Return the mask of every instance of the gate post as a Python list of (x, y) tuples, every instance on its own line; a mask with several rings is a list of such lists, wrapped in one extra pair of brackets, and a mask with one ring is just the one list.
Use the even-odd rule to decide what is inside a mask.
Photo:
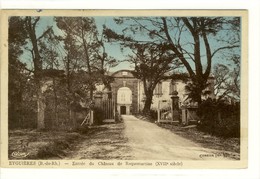
[(82, 124), (80, 125), (83, 125), (85, 121), (85, 120), (89, 119), (87, 123), (87, 124), (92, 125), (94, 122), (94, 109), (95, 105), (94, 101), (91, 101), (89, 105), (89, 109), (90, 109), (89, 113), (86, 117)]
[(94, 103), (93, 107), (90, 112), (90, 124), (93, 124), (94, 122), (94, 115), (97, 115), (95, 114), (94, 113), (94, 109), (95, 107), (100, 108), (102, 107), (102, 100), (103, 96), (102, 92), (97, 92), (94, 96)]
[(94, 122), (94, 111), (92, 109), (90, 112), (90, 119), (89, 123), (91, 126)]
[(181, 122), (182, 120), (182, 125), (187, 125), (187, 107), (186, 106), (182, 108), (182, 119)]
[(157, 115), (157, 122), (160, 123), (160, 116), (161, 118), (160, 113), (160, 100), (158, 100), (158, 104)]
[(103, 96), (102, 92), (98, 92), (100, 93), (96, 93), (94, 96), (95, 102), (95, 106), (97, 107), (101, 107), (102, 103), (102, 100)]
[(179, 100), (178, 93), (177, 91), (173, 91), (172, 94), (171, 98), (172, 100), (172, 112), (171, 110), (172, 114), (172, 121), (174, 122), (178, 121), (179, 123), (179, 116), (180, 118), (179, 113)]

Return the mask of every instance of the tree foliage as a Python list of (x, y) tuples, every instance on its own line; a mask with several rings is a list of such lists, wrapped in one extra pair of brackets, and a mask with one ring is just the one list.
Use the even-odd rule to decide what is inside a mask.
[[(65, 33), (64, 43), (66, 51), (66, 57), (65, 55), (67, 71), (68, 78), (71, 74), (71, 72), (77, 70), (76, 68), (86, 70), (86, 75), (88, 79), (89, 89), (91, 100), (93, 97), (93, 91), (95, 88), (95, 84), (100, 80), (108, 86), (111, 79), (105, 75), (109, 67), (117, 66), (117, 60), (107, 54), (102, 34), (101, 36), (97, 29), (94, 18), (84, 17), (56, 17), (57, 26)], [(70, 67), (70, 63), (74, 63), (82, 65)]]
[(158, 44), (166, 44), (168, 49), (174, 53), (184, 66), (190, 77), (194, 85), (191, 89), (195, 95), (192, 95), (194, 100), (200, 103), (201, 101), (201, 93), (207, 86), (207, 81), (211, 72), (213, 60), (218, 59), (220, 54), (236, 53), (240, 47), (240, 19), (236, 17), (232, 18), (218, 17), (122, 17), (115, 19), (115, 22), (121, 26), (125, 27), (121, 33), (111, 29), (106, 31), (109, 39), (120, 40), (120, 41), (124, 40), (123, 45), (130, 43), (134, 40), (140, 43), (148, 42)]
[(151, 43), (143, 44), (137, 44), (131, 45), (130, 47), (135, 55), (129, 55), (128, 61), (135, 65), (135, 69), (132, 74), (139, 79), (143, 81), (144, 91), (146, 98), (144, 107), (143, 112), (146, 113), (150, 111), (153, 96), (153, 92), (156, 86), (161, 80), (166, 79), (170, 77), (174, 70), (180, 66), (180, 62), (176, 58), (175, 54), (172, 53), (165, 48), (164, 44), (149, 44)]
[[(109, 55), (106, 51), (106, 40), (98, 31), (94, 18), (86, 17), (60, 17), (48, 18), (51, 26), (46, 25), (46, 17), (25, 16), (27, 17), (11, 17), (9, 21), (9, 79), (14, 79), (9, 81), (9, 114), (18, 114), (10, 117), (10, 122), (15, 127), (23, 127), (21, 118), (27, 120), (28, 126), (34, 127), (38, 124), (38, 129), (52, 128), (66, 126), (76, 127), (78, 116), (84, 116), (89, 104), (93, 97), (93, 92), (97, 83), (104, 83), (108, 88), (112, 79), (107, 74), (108, 69), (117, 65), (117, 60)], [(74, 106), (78, 106), (77, 110)], [(78, 115), (77, 113), (83, 113)]]
[(9, 56), (8, 58), (9, 66), (8, 64), (9, 72), (9, 79), (13, 79), (8, 81), (9, 95), (8, 93), (9, 99), (9, 125), (11, 128), (17, 126), (22, 125), (22, 116), (21, 116), (24, 110), (23, 105), (23, 95), (26, 90), (27, 76), (28, 78), (29, 74), (25, 69), (26, 65), (19, 61), (19, 58), (23, 52), (22, 46), (26, 44), (26, 37), (27, 39), (26, 33), (24, 30), (24, 20), (18, 17), (10, 17), (9, 19), (8, 36), (9, 41), (8, 46), (8, 52)]
[(218, 100), (223, 100), (226, 98), (237, 101), (239, 101), (240, 97), (240, 67), (236, 66), (230, 66), (222, 64), (216, 64), (213, 69), (213, 73), (215, 78), (215, 95), (216, 95)]
[[(46, 25), (45, 17), (29, 16), (25, 17), (9, 17), (9, 46), (8, 50), (9, 58), (9, 86), (9, 109), (10, 123), (24, 123), (21, 121), (35, 119), (33, 126), (37, 123), (39, 129), (45, 128), (48, 122), (52, 126), (66, 125), (77, 122), (72, 108), (73, 104), (80, 104), (83, 110), (82, 104), (87, 104), (91, 102), (96, 84), (104, 83), (107, 89), (111, 90), (110, 82), (114, 80), (107, 75), (110, 68), (117, 65), (118, 61), (108, 53), (107, 44), (120, 43), (122, 50), (128, 49), (130, 52), (126, 60), (135, 66), (134, 75), (143, 81), (147, 100), (144, 111), (149, 110), (152, 101), (153, 91), (157, 83), (163, 80), (166, 76), (173, 79), (177, 78), (176, 67), (181, 72), (188, 72), (189, 77), (192, 81), (190, 88), (192, 98), (200, 103), (202, 91), (207, 87), (207, 81), (212, 71), (212, 65), (217, 63), (226, 65), (228, 70), (223, 66), (215, 67), (214, 72), (219, 83), (219, 92), (239, 98), (240, 84), (240, 17), (130, 17), (114, 18), (115, 22), (120, 26), (121, 31), (104, 25), (102, 30), (98, 29), (94, 17), (55, 17), (50, 20), (52, 26)], [(225, 62), (232, 61), (232, 65)], [(228, 76), (229, 80), (223, 80)]]

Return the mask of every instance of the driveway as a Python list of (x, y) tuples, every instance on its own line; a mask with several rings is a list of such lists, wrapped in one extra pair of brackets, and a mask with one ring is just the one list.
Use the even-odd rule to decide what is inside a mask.
[(166, 129), (160, 127), (155, 124), (141, 120), (131, 115), (122, 115), (123, 123), (112, 123), (99, 126), (94, 126), (94, 132), (85, 136), (87, 137), (81, 143), (77, 144), (71, 155), (66, 157), (65, 159), (98, 159), (111, 160), (115, 159), (120, 160), (192, 160), (232, 160), (229, 158), (223, 157), (223, 151), (216, 150), (205, 148), (194, 142), (177, 135)]
[(124, 136), (128, 139), (128, 146), (132, 149), (130, 154), (134, 159), (139, 160), (159, 160), (157, 159), (166, 160), (172, 160), (170, 159), (179, 160), (177, 159), (184, 160), (224, 160), (229, 158), (223, 158), (223, 151), (221, 151), (204, 148), (198, 144), (190, 140), (186, 139), (158, 126), (155, 124), (141, 120), (133, 116), (129, 115), (122, 116), (125, 124)]

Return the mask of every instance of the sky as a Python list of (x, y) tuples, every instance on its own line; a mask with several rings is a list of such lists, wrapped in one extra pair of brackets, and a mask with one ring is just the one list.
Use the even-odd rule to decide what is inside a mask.
[[(109, 55), (114, 57), (118, 60), (121, 61), (126, 59), (126, 55), (132, 51), (126, 49), (125, 48), (123, 53), (120, 49), (120, 45), (114, 43), (112, 44), (106, 44), (106, 50)], [(113, 17), (95, 17), (96, 24), (100, 34), (101, 32), (102, 34), (102, 29), (104, 24), (107, 26), (112, 28), (120, 32), (123, 28), (119, 26), (114, 22)], [(111, 69), (112, 72), (124, 69), (134, 69), (134, 67), (129, 63), (125, 61), (118, 64), (115, 68)]]
[[(111, 17), (105, 16), (107, 17), (94, 17), (98, 31), (101, 35), (103, 25), (105, 24), (108, 27), (112, 29), (117, 32), (121, 33), (122, 31), (126, 26), (116, 24), (113, 19), (115, 17)], [(127, 55), (131, 54), (131, 50), (127, 49), (124, 49), (123, 52), (120, 50), (120, 45), (116, 43), (106, 43), (105, 45), (108, 55), (113, 57), (119, 61), (125, 60)], [(40, 35), (48, 26), (52, 26), (56, 34), (63, 35), (62, 31), (57, 27), (53, 19), (53, 17), (47, 17), (41, 17), (41, 21), (40, 19), (39, 24), (37, 27), (37, 36), (41, 36)], [(123, 69), (134, 69), (133, 65), (129, 64), (129, 63), (124, 61), (120, 63), (115, 67), (109, 70), (112, 72)], [(216, 64), (219, 63), (225, 64), (228, 63), (227, 59), (223, 58), (223, 55), (219, 54), (220, 55), (215, 56), (212, 67)], [(31, 57), (29, 53), (25, 52), (22, 56), (21, 58), (23, 62), (27, 63), (29, 66), (32, 65)], [(191, 41), (192, 39), (191, 35), (189, 33), (185, 34), (182, 40), (185, 42), (186, 41)], [(218, 42), (214, 40), (210, 40), (210, 44), (212, 48), (213, 49), (217, 47)], [(204, 62), (203, 66), (204, 65), (206, 65), (205, 54), (205, 50), (202, 50), (202, 58)], [(138, 39), (145, 38), (141, 35), (139, 36), (137, 35), (134, 37)], [(187, 49), (192, 51), (192, 47), (188, 47)], [(201, 49), (205, 49), (203, 45), (201, 45)], [(237, 49), (236, 53), (240, 53), (239, 49), (238, 51)], [(194, 69), (194, 64), (190, 66)], [(224, 32), (223, 34), (219, 35), (225, 36)], [(192, 61), (190, 60), (191, 64), (192, 64)]]
[[(115, 44), (110, 44), (106, 43), (105, 45), (106, 49), (106, 52), (111, 56), (117, 59), (120, 63), (115, 67), (110, 69), (110, 71), (114, 72), (123, 69), (135, 69), (132, 65), (127, 62), (120, 62), (120, 61), (125, 60), (127, 54), (131, 53), (130, 51), (126, 49), (125, 49), (123, 53), (120, 49), (120, 45), (113, 43)], [(39, 22), (36, 33), (38, 37), (46, 30), (48, 26), (52, 26), (55, 33), (55, 34), (59, 35), (63, 35), (64, 33), (57, 27), (55, 22), (54, 21), (52, 15), (51, 17), (47, 16), (43, 16), (45, 17), (41, 17), (41, 19)], [(117, 26), (114, 22), (112, 17), (95, 17), (96, 24), (99, 32), (101, 34), (103, 26), (103, 24), (105, 24), (110, 27)], [(25, 63), (30, 67), (32, 67), (32, 61), (30, 52), (24, 51), (24, 54), (20, 57), (21, 61)]]

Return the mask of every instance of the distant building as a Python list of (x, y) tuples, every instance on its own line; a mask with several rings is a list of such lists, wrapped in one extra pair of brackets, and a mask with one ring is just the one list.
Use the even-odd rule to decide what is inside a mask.
[[(144, 105), (145, 98), (144, 89), (142, 81), (134, 77), (130, 70), (121, 70), (111, 74), (114, 80), (111, 84), (111, 91), (107, 90), (104, 85), (97, 85), (97, 91), (103, 91), (103, 98), (107, 98), (107, 93), (112, 93), (112, 99), (115, 100), (116, 106), (116, 110), (121, 114), (131, 114), (139, 112), (143, 109)], [(179, 80), (174, 80), (168, 79), (162, 81), (158, 83), (154, 91), (153, 101), (152, 102), (151, 109), (157, 109), (159, 101), (166, 101), (170, 102), (171, 98), (172, 91), (177, 91), (179, 99), (179, 106), (184, 105), (189, 102), (187, 94), (185, 87), (190, 81), (186, 82)], [(210, 76), (209, 81), (210, 84), (206, 90), (212, 92), (206, 96), (201, 97), (203, 98), (209, 98), (207, 97), (215, 98), (214, 93), (214, 78)], [(161, 104), (167, 105), (167, 103), (163, 103)]]

